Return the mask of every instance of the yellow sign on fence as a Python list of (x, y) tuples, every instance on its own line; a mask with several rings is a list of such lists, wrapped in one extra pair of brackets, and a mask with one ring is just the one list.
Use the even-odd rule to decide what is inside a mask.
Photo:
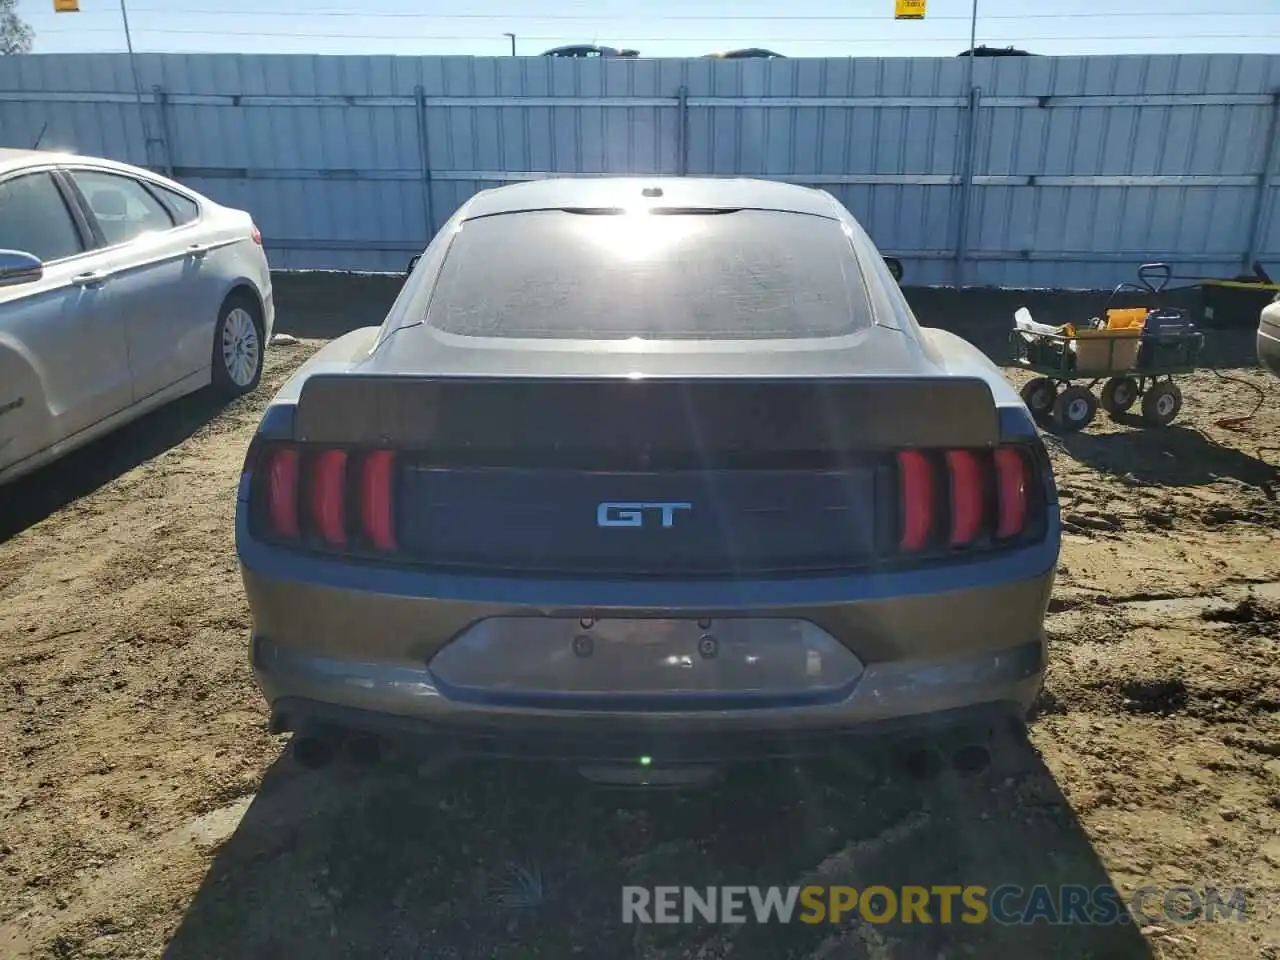
[(53, 0), (53, 7), (55, 12), (79, 12), (79, 0)]
[(925, 19), (926, 0), (895, 0), (895, 19)]

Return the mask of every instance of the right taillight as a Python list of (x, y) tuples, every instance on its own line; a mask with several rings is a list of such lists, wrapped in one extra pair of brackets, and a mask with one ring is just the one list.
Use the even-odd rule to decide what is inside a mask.
[(275, 541), (329, 550), (387, 553), (396, 550), (395, 523), (395, 452), (388, 450), (365, 451), (268, 444), (255, 459), (257, 466), (250, 481), (259, 531)]
[(394, 550), (396, 545), (395, 537), (393, 505), (394, 501), (393, 478), (395, 454), (388, 450), (377, 450), (364, 456), (360, 465), (360, 505), (362, 530), (377, 549), (384, 551)]
[(1024, 530), (1029, 512), (1030, 484), (1030, 466), (1028, 458), (1021, 450), (1014, 448), (1002, 448), (995, 451), (993, 457), (996, 477), (997, 499), (996, 539), (1005, 539), (1016, 536)]
[(954, 550), (1014, 540), (1026, 533), (1033, 519), (1034, 495), (1032, 457), (1021, 447), (1007, 446), (994, 449), (906, 450), (897, 455), (898, 489), (898, 546), (901, 551), (912, 553)]

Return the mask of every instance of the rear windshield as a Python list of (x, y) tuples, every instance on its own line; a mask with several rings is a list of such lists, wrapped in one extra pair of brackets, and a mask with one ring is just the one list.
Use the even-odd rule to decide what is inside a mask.
[(870, 309), (851, 246), (837, 221), (800, 214), (746, 210), (723, 213), (611, 214), (546, 211), (493, 216), (465, 222), (446, 256), (426, 321), (443, 331), (470, 336), (538, 338), (753, 339), (841, 336), (870, 325)]

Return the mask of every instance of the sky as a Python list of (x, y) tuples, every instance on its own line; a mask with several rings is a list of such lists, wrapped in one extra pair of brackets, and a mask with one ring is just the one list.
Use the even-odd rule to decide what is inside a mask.
[[(138, 51), (347, 54), (463, 55), (510, 55), (512, 42), (504, 33), (515, 33), (517, 54), (533, 56), (559, 44), (592, 43), (639, 50), (642, 56), (695, 56), (736, 47), (763, 46), (790, 56), (952, 56), (968, 48), (973, 0), (928, 0), (925, 20), (895, 22), (891, 0), (495, 0), (125, 0), (134, 48)], [(1280, 53), (1280, 0), (978, 0), (977, 43), (995, 46), (1014, 46), (1047, 55), (1143, 53)], [(126, 47), (119, 0), (80, 0), (80, 13), (54, 13), (52, 0), (19, 0), (17, 12), (36, 30), (34, 53), (122, 51)]]

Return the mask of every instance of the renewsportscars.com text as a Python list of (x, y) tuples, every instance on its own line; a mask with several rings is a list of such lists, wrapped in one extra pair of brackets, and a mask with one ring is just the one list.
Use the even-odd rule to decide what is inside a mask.
[(726, 923), (784, 924), (794, 922), (811, 924), (838, 923), (856, 918), (872, 923), (961, 924), (1080, 924), (1099, 925), (1166, 922), (1181, 924), (1227, 919), (1244, 920), (1247, 910), (1245, 894), (1240, 888), (1142, 886), (1126, 896), (1110, 886), (1063, 885), (1059, 887), (1003, 885), (992, 888), (977, 885), (887, 886), (852, 887), (811, 885), (803, 887), (725, 886), (721, 887), (629, 886), (622, 889), (622, 918), (624, 923), (659, 924)]

